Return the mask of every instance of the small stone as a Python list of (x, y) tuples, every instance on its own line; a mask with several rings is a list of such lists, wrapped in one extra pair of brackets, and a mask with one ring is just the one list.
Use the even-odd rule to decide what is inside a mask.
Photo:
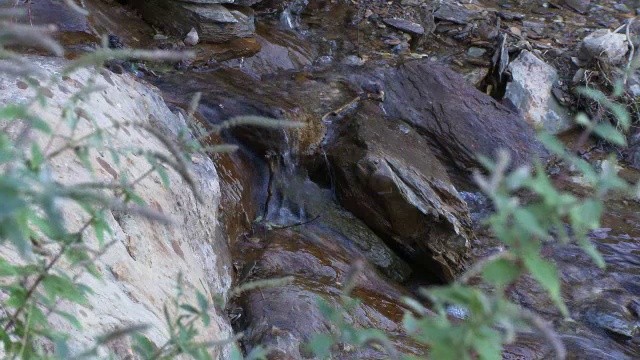
[(624, 4), (622, 3), (618, 3), (614, 5), (613, 4), (613, 8), (618, 11), (621, 12), (625, 13), (629, 13), (630, 11), (628, 7)]
[(416, 23), (404, 19), (398, 18), (386, 18), (382, 20), (386, 24), (401, 31), (413, 34), (420, 35), (424, 35), (424, 28), (420, 25)]
[(388, 39), (384, 41), (385, 44), (394, 46), (400, 44), (402, 41), (399, 39)]
[(583, 68), (579, 68), (581, 69), (578, 69), (572, 79), (572, 83), (575, 84), (577, 84), (581, 82), (584, 77), (585, 73), (585, 69)]
[(375, 13), (369, 9), (368, 8), (365, 12), (364, 17), (366, 19), (368, 19), (370, 17)]
[(327, 55), (325, 55), (320, 57), (314, 62), (319, 65), (328, 64), (332, 63), (334, 59), (332, 58), (334, 57)]
[(634, 317), (627, 308), (611, 302), (607, 300), (599, 300), (590, 306), (585, 315), (585, 320), (591, 324), (600, 328), (615, 336), (630, 339), (634, 337), (638, 332), (638, 325), (636, 322)]
[(365, 60), (357, 56), (353, 55), (349, 55), (342, 60), (342, 64), (352, 66), (360, 66), (364, 65), (365, 61)]
[(401, 3), (401, 5), (406, 6), (418, 6), (424, 3), (426, 1), (422, 0), (402, 0)]
[(486, 49), (477, 47), (470, 47), (467, 52), (468, 56), (471, 57), (479, 57), (483, 56), (486, 52)]
[(155, 34), (153, 38), (155, 39), (153, 40), (166, 40), (169, 38), (166, 35), (162, 34)]
[(509, 11), (498, 11), (496, 14), (501, 18), (506, 21), (512, 21), (519, 20), (517, 21), (524, 19), (524, 14), (517, 13)]
[(513, 26), (515, 27), (511, 27), (510, 30), (513, 34), (517, 36), (521, 36), (522, 34), (521, 30), (517, 27)]
[(580, 13), (586, 13), (589, 8), (591, 1), (592, 0), (565, 0), (565, 4), (572, 9)]
[(581, 60), (588, 61), (594, 58), (599, 58), (608, 62), (614, 65), (620, 64), (623, 61), (628, 50), (628, 46), (625, 34), (614, 33), (607, 29), (602, 29), (593, 32), (582, 41), (579, 50), (579, 57)]
[(199, 41), (199, 37), (198, 33), (195, 28), (191, 28), (190, 32), (188, 33), (184, 39), (185, 46), (186, 45), (191, 46), (195, 46)]

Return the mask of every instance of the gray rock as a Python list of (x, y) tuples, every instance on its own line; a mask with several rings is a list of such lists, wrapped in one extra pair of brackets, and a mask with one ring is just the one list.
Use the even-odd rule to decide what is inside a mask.
[(365, 61), (365, 60), (355, 55), (349, 55), (342, 60), (342, 64), (353, 66), (360, 66), (364, 65)]
[(614, 4), (613, 7), (614, 9), (620, 12), (626, 13), (630, 12), (630, 10), (625, 4), (621, 3), (616, 3), (618, 4)]
[(468, 56), (471, 57), (480, 57), (484, 55), (485, 54), (487, 50), (483, 48), (475, 47), (470, 47), (467, 52)]
[(591, 0), (564, 0), (565, 4), (569, 7), (580, 13), (584, 13), (588, 10), (591, 3)]
[(552, 94), (552, 86), (558, 79), (558, 75), (555, 69), (528, 51), (523, 51), (508, 67), (512, 75), (512, 81), (507, 84), (505, 97), (520, 110), (526, 120), (536, 127), (543, 128), (551, 133), (556, 134), (568, 129), (572, 126), (572, 120), (567, 110), (560, 105)]
[(614, 33), (607, 29), (601, 29), (594, 32), (585, 38), (582, 42), (579, 49), (579, 56), (581, 60), (588, 61), (597, 58), (614, 65), (622, 63), (628, 51), (628, 46), (625, 34)]
[(225, 0), (220, 0), (188, 2), (173, 0), (133, 0), (132, 4), (139, 10), (143, 18), (148, 22), (178, 36), (183, 36), (194, 28), (197, 32), (201, 42), (219, 43), (235, 39), (253, 36), (255, 31), (253, 12), (249, 7), (236, 7), (229, 9), (219, 3)]
[(479, 11), (468, 10), (460, 5), (452, 3), (453, 2), (446, 1), (435, 11), (433, 15), (435, 19), (449, 21), (458, 24), (465, 25), (471, 21), (479, 17), (480, 13)]
[(478, 87), (486, 77), (489, 72), (489, 68), (483, 67), (475, 67), (466, 72), (462, 74), (464, 78), (467, 82), (475, 87)]
[(360, 106), (357, 113), (343, 120), (333, 141), (326, 147), (329, 160), (334, 170), (338, 198), (344, 207), (397, 247), (401, 247), (411, 262), (427, 269), (439, 280), (452, 281), (464, 268), (473, 235), (470, 227), (471, 221), (466, 205), (451, 183), (443, 166), (431, 152), (425, 139), (403, 122), (393, 119), (385, 119), (385, 115), (377, 104), (368, 102)]
[[(185, 289), (203, 289), (205, 293), (227, 297), (232, 280), (232, 267), (228, 245), (218, 221), (219, 208), (221, 204), (220, 181), (212, 161), (207, 155), (193, 154), (191, 174), (203, 202), (198, 202), (187, 184), (175, 172), (167, 171), (172, 186), (166, 189), (154, 175), (139, 181), (135, 192), (156, 211), (171, 219), (172, 225), (167, 227), (115, 210), (105, 211), (105, 218), (113, 232), (105, 235), (104, 243), (115, 243), (95, 261), (102, 276), (100, 280), (86, 274), (77, 279), (80, 283), (90, 286), (93, 291), (83, 305), (60, 303), (60, 309), (75, 315), (84, 329), (79, 330), (59, 318), (51, 317), (51, 324), (54, 328), (68, 333), (70, 349), (73, 355), (94, 345), (97, 336), (136, 324), (148, 324), (145, 336), (158, 347), (169, 340), (162, 307), (175, 296), (177, 274), (182, 273)], [(105, 70), (81, 69), (60, 84), (70, 87), (94, 83), (103, 90), (79, 104), (92, 116), (92, 122), (79, 122), (75, 130), (79, 134), (87, 134), (99, 127), (109, 134), (109, 146), (119, 149), (143, 148), (171, 156), (160, 141), (144, 132), (136, 130), (111, 130), (115, 121), (124, 122), (136, 117), (137, 121), (147, 123), (177, 142), (179, 130), (188, 127), (184, 117), (171, 112), (157, 89), (138, 82), (130, 75), (118, 75)], [(94, 175), (78, 162), (72, 152), (64, 153), (52, 160), (50, 175), (53, 180), (65, 184), (98, 181), (111, 181), (119, 175), (126, 174), (134, 178), (147, 171), (149, 165), (144, 157), (128, 156), (120, 164), (92, 149), (89, 159), (96, 170)], [(61, 85), (48, 88), (52, 95), (45, 110), (33, 108), (33, 113), (51, 125), (57, 124), (60, 135), (68, 131), (60, 121), (59, 115), (74, 95)], [(233, 333), (226, 314), (212, 306), (210, 327), (198, 327), (201, 341), (212, 341), (231, 337)], [(2, 73), (0, 77), (0, 107), (33, 97), (34, 91), (15, 86), (16, 78)], [(60, 77), (68, 62), (57, 58), (31, 57), (27, 61), (50, 76)], [(60, 203), (68, 228), (78, 228), (87, 220), (72, 203)], [(90, 249), (101, 249), (93, 232), (88, 232), (84, 242)], [(223, 348), (211, 348), (214, 359), (229, 359)], [(184, 302), (196, 304), (195, 291), (186, 291)], [(34, 132), (33, 142), (45, 144), (49, 137)], [(8, 246), (0, 249), (5, 259), (12, 255)], [(129, 340), (123, 339), (127, 348)]]
[(630, 313), (628, 309), (606, 300), (600, 299), (595, 301), (585, 313), (585, 320), (591, 324), (605, 330), (610, 334), (627, 339), (633, 338), (638, 332), (638, 323), (636, 318)]
[(184, 43), (189, 46), (195, 46), (199, 41), (199, 37), (198, 33), (195, 28), (191, 28), (190, 32), (187, 34), (184, 40)]
[(423, 27), (418, 24), (404, 19), (396, 18), (386, 18), (382, 20), (386, 24), (401, 31), (413, 34), (419, 35), (423, 35), (425, 31)]
[(536, 141), (531, 126), (522, 119), (517, 113), (498, 103), (492, 98), (470, 85), (458, 74), (429, 60), (416, 60), (405, 64), (396, 69), (390, 69), (378, 75), (384, 86), (384, 108), (390, 117), (398, 118), (411, 125), (429, 141), (430, 147), (439, 158), (465, 172), (481, 167), (477, 159), (478, 154), (494, 158), (497, 149), (501, 148), (510, 150), (514, 164), (525, 164), (545, 153)]

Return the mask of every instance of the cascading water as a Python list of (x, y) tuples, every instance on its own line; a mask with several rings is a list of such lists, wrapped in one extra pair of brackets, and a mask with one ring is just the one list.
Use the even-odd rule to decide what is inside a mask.
[(295, 30), (299, 27), (300, 23), (300, 15), (308, 5), (308, 0), (294, 0), (283, 10), (280, 16), (280, 23), (286, 28), (290, 30)]
[(284, 143), (281, 154), (270, 154), (269, 159), (270, 164), (271, 178), (269, 186), (270, 198), (266, 206), (265, 220), (271, 223), (281, 225), (286, 225), (299, 222), (304, 221), (306, 216), (303, 204), (299, 198), (298, 190), (300, 184), (304, 183), (306, 176), (298, 165), (298, 160), (296, 155), (297, 143), (296, 137), (288, 133), (288, 131), (283, 129), (283, 135)]

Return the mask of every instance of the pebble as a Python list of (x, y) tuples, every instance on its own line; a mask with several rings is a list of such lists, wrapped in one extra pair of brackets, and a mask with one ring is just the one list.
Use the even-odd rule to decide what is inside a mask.
[(630, 12), (629, 8), (624, 4), (622, 3), (620, 3), (613, 5), (613, 7), (616, 10), (620, 12), (626, 13)]
[(483, 48), (475, 47), (470, 47), (467, 52), (468, 56), (473, 57), (479, 57), (483, 56), (486, 52), (487, 50)]
[(510, 30), (513, 34), (517, 36), (521, 36), (522, 34), (521, 30), (517, 27), (511, 27)]
[(191, 46), (195, 46), (199, 41), (199, 37), (198, 33), (195, 28), (191, 28), (190, 32), (188, 33), (184, 39), (185, 46), (186, 45)]
[(355, 55), (349, 55), (344, 58), (341, 62), (345, 65), (354, 66), (360, 66), (364, 65), (365, 61), (365, 60)]
[(386, 18), (382, 20), (387, 25), (402, 31), (413, 34), (422, 35), (425, 33), (424, 28), (420, 25), (416, 23), (404, 19), (396, 18)]

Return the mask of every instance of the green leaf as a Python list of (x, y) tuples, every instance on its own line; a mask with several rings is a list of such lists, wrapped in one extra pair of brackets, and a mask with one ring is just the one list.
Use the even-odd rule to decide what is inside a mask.
[(100, 247), (104, 246), (104, 241), (105, 233), (112, 234), (112, 230), (106, 220), (104, 211), (100, 211), (95, 213), (91, 224), (93, 228)]
[(553, 153), (557, 155), (563, 155), (566, 153), (566, 149), (563, 143), (559, 141), (556, 137), (551, 134), (546, 132), (543, 132), (538, 135), (539, 139), (546, 148)]
[(80, 160), (84, 167), (92, 173), (94, 172), (93, 166), (92, 165), (89, 159), (89, 148), (86, 146), (79, 146), (75, 148), (74, 147), (74, 152), (76, 155)]
[(308, 345), (309, 349), (313, 352), (314, 355), (320, 358), (327, 358), (330, 353), (330, 349), (336, 342), (333, 337), (328, 334), (319, 334), (314, 336), (312, 340)]
[(194, 307), (188, 304), (182, 304), (181, 303), (180, 308), (186, 311), (191, 313), (198, 314), (200, 313), (200, 311)]
[(159, 165), (155, 167), (155, 169), (160, 177), (162, 182), (163, 186), (168, 189), (170, 186), (170, 182), (168, 174), (166, 170), (162, 165)]
[(197, 300), (200, 308), (202, 312), (206, 312), (209, 308), (209, 303), (206, 297), (202, 292), (198, 291), (196, 293)]
[(30, 166), (33, 171), (38, 170), (44, 161), (44, 155), (41, 150), (37, 143), (33, 142), (31, 149), (31, 155)]
[(77, 329), (82, 331), (82, 326), (78, 319), (73, 315), (67, 312), (58, 309), (54, 309), (53, 312), (63, 318)]
[(625, 136), (619, 132), (615, 127), (610, 124), (606, 123), (601, 123), (595, 126), (593, 130), (597, 135), (601, 137), (605, 140), (615, 145), (622, 146), (626, 146), (627, 144)]
[(82, 289), (80, 285), (76, 284), (69, 278), (55, 275), (46, 275), (41, 282), (42, 286), (50, 299), (55, 299), (57, 296), (71, 301), (80, 304), (86, 303), (85, 292), (80, 289)]
[(586, 237), (579, 237), (578, 242), (582, 248), (594, 261), (599, 268), (604, 269), (606, 264), (601, 254), (594, 245), (592, 241), (591, 241)]
[(588, 199), (583, 202), (571, 208), (569, 212), (571, 223), (575, 231), (581, 236), (586, 235), (587, 231), (596, 229), (600, 227), (600, 221), (603, 211), (603, 205), (602, 201), (592, 199)]
[(500, 335), (497, 331), (489, 329), (488, 327), (484, 327), (475, 333), (476, 336), (473, 339), (473, 348), (477, 353), (479, 360), (497, 360), (502, 359), (502, 340)]
[(138, 333), (132, 335), (134, 342), (132, 346), (134, 351), (145, 359), (152, 359), (157, 349), (154, 343), (150, 341), (147, 337)]
[(483, 272), (483, 279), (499, 288), (502, 288), (515, 280), (520, 274), (520, 270), (513, 262), (506, 259), (497, 259), (485, 265)]
[(561, 296), (561, 289), (559, 276), (555, 265), (549, 261), (540, 258), (538, 251), (529, 251), (522, 259), (525, 265), (531, 274), (548, 292), (551, 298), (564, 316), (568, 316), (568, 310)]
[(0, 257), (0, 277), (5, 277), (18, 275), (15, 267), (10, 263), (4, 259), (5, 258)]
[(526, 208), (518, 208), (513, 212), (514, 219), (523, 229), (541, 238), (548, 238), (548, 233), (538, 220), (534, 213)]

